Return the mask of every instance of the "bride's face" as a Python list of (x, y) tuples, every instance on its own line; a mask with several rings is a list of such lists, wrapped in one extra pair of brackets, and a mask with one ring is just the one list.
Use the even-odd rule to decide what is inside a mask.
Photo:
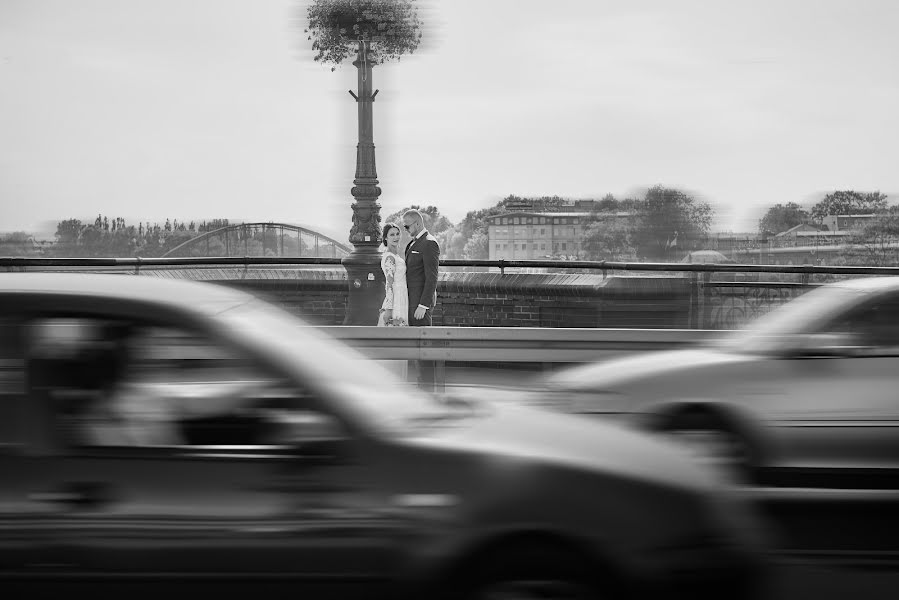
[(398, 228), (391, 228), (388, 232), (386, 238), (388, 250), (389, 249), (392, 251), (396, 252), (398, 247), (401, 236), (400, 232)]

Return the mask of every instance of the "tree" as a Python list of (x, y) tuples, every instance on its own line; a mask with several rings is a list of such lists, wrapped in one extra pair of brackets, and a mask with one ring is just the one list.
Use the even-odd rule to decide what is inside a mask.
[(863, 227), (853, 232), (840, 254), (840, 260), (843, 264), (867, 266), (899, 266), (899, 207), (893, 206), (883, 211)]
[(418, 47), (422, 38), (421, 25), (415, 0), (314, 0), (307, 8), (308, 27), (304, 30), (316, 53), (313, 60), (324, 63), (330, 63), (332, 71), (354, 53), (359, 42), (366, 42), (370, 44), (372, 58), (377, 62), (397, 60), (405, 53), (413, 53)]
[(468, 240), (458, 231), (457, 227), (452, 227), (443, 231), (436, 236), (440, 247), (442, 256), (446, 258), (463, 258), (465, 245)]
[(887, 196), (878, 191), (866, 193), (849, 190), (844, 191), (836, 191), (829, 194), (811, 208), (811, 217), (818, 222), (825, 216), (830, 215), (874, 214), (887, 208)]
[(762, 234), (769, 232), (775, 234), (788, 230), (793, 227), (808, 222), (810, 218), (810, 213), (799, 205), (790, 201), (787, 205), (777, 204), (769, 208), (763, 217), (759, 222), (759, 232)]
[[(468, 212), (462, 221), (454, 227), (454, 234), (445, 250), (443, 245), (441, 248), (444, 256), (448, 258), (467, 258), (467, 252), (476, 252), (477, 244), (466, 250), (469, 241), (479, 235), (483, 235), (486, 243), (488, 237), (489, 217), (507, 212), (506, 205), (510, 202), (514, 202), (521, 199), (514, 196), (509, 196), (492, 207), (475, 211)], [(484, 252), (488, 251), (485, 246)]]
[(0, 236), (0, 256), (15, 256), (20, 257), (35, 256), (41, 252), (36, 246), (32, 235), (26, 232), (20, 231), (16, 231), (11, 233)]
[(611, 194), (608, 194), (597, 202), (595, 208), (595, 212), (615, 212), (620, 210), (621, 203)]
[(385, 219), (384, 223), (394, 223), (398, 225), (402, 225), (402, 216), (407, 210), (414, 209), (419, 211), (422, 215), (425, 224), (425, 228), (432, 234), (436, 236), (441, 233), (453, 227), (452, 223), (448, 218), (441, 214), (438, 208), (434, 206), (428, 206), (423, 208), (418, 205), (412, 205), (390, 215)]
[(655, 186), (647, 191), (644, 198), (636, 207), (635, 223), (631, 238), (639, 257), (654, 260), (668, 260), (675, 251), (698, 249), (708, 234), (714, 210), (707, 202), (700, 201), (681, 191), (661, 186)]
[(585, 229), (582, 247), (586, 260), (636, 260), (636, 250), (631, 239), (631, 223), (607, 214), (605, 218), (599, 217), (588, 224)]
[(58, 245), (66, 248), (76, 246), (80, 241), (84, 227), (81, 221), (77, 219), (68, 219), (58, 223), (55, 235)]
[(488, 236), (485, 231), (478, 229), (466, 243), (463, 250), (463, 258), (472, 260), (477, 259), (485, 259), (489, 258)]

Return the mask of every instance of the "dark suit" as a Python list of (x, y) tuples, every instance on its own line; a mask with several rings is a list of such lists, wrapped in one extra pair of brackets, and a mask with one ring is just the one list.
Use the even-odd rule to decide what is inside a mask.
[[(439, 245), (434, 237), (426, 232), (418, 238), (414, 239), (407, 245), (405, 254), (406, 264), (406, 275), (408, 295), (409, 326), (432, 326), (432, 311), (436, 304), (436, 291), (439, 263)], [(419, 386), (428, 391), (435, 391), (436, 380), (435, 365), (434, 361), (418, 361), (417, 368)], [(422, 319), (416, 320), (413, 315), (420, 304), (429, 308)]]
[[(428, 326), (432, 324), (431, 312), (436, 304), (436, 292), (440, 251), (438, 243), (434, 237), (425, 231), (425, 234), (407, 244), (405, 255), (406, 265), (406, 276), (408, 295), (409, 322), (410, 326)], [(414, 320), (414, 313), (420, 304), (429, 308), (422, 320)]]

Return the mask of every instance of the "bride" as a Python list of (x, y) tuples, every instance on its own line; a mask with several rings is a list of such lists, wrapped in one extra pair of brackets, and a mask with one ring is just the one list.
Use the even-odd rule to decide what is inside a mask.
[(398, 253), (401, 231), (398, 225), (389, 223), (384, 226), (382, 236), (383, 244), (386, 248), (381, 260), (381, 267), (385, 277), (385, 298), (380, 311), (378, 326), (408, 326), (408, 296), (406, 280), (406, 266), (405, 261)]

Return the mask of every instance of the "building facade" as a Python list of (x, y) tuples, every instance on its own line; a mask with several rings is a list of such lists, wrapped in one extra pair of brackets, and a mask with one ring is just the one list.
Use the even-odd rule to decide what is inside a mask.
[(489, 259), (528, 260), (555, 258), (573, 259), (581, 256), (585, 222), (589, 212), (528, 212), (522, 211), (505, 213), (491, 218), (488, 227)]

